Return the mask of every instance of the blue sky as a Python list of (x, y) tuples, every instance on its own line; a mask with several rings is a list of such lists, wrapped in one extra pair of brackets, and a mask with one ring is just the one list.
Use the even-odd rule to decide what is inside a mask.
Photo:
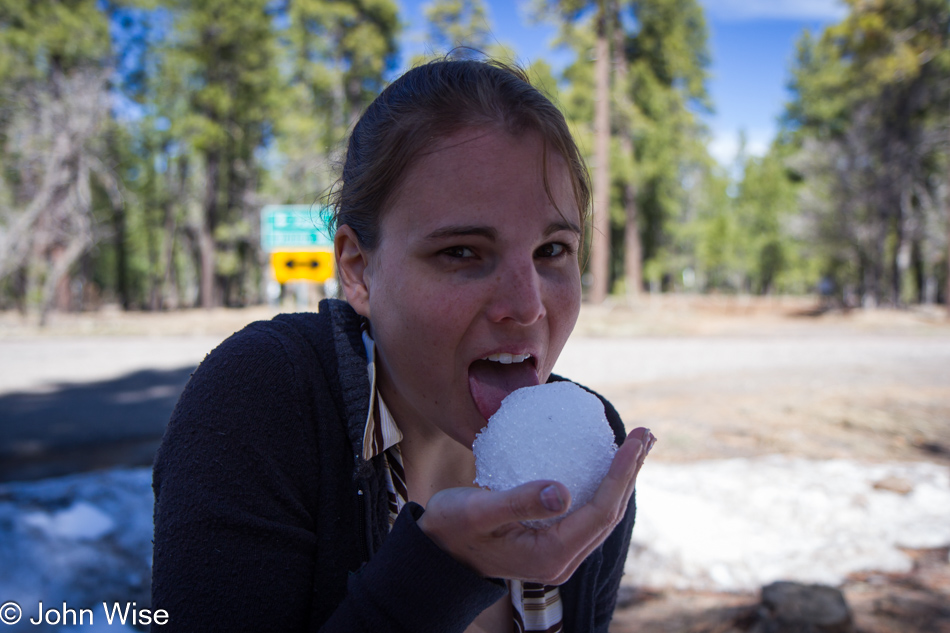
[[(774, 136), (787, 94), (788, 70), (794, 54), (794, 45), (804, 28), (817, 32), (845, 16), (844, 4), (836, 0), (698, 0), (706, 12), (711, 58), (710, 79), (707, 85), (716, 112), (705, 117), (713, 137), (710, 150), (721, 163), (728, 164), (735, 157), (740, 129), (747, 134), (747, 151), (756, 154), (763, 153)], [(524, 9), (527, 0), (487, 0), (493, 30), (499, 41), (515, 48), (522, 62), (527, 63), (540, 57), (547, 58), (556, 68), (568, 59), (567, 53), (551, 50), (554, 28), (548, 25), (531, 25)], [(428, 0), (398, 0), (406, 26), (403, 38), (405, 60), (423, 50), (424, 6)]]

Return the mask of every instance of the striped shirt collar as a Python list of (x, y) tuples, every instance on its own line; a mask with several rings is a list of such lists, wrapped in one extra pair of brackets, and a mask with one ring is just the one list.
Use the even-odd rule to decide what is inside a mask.
[(397, 444), (403, 439), (403, 435), (390, 412), (378, 392), (376, 380), (375, 344), (369, 332), (368, 322), (364, 319), (361, 326), (363, 343), (366, 351), (367, 367), (371, 398), (363, 438), (362, 456), (364, 460), (369, 460)]

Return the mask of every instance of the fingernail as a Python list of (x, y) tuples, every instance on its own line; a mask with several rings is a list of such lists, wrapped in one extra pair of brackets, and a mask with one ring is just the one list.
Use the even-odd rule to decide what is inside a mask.
[(557, 487), (553, 485), (549, 485), (541, 491), (541, 500), (544, 507), (550, 511), (555, 512), (559, 512), (563, 510), (564, 504)]

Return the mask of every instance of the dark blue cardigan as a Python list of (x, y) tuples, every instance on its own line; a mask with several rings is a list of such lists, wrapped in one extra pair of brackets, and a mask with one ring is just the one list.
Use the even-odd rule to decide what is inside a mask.
[[(154, 631), (413, 631), (461, 632), (483, 610), (506, 594), (504, 582), (479, 576), (434, 545), (415, 523), (424, 509), (408, 503), (389, 532), (385, 477), (380, 459), (362, 460), (362, 437), (369, 400), (369, 386), (358, 315), (343, 301), (322, 301), (319, 314), (293, 314), (251, 324), (222, 343), (200, 365), (185, 388), (168, 426), (154, 466), (155, 527), (151, 608), (167, 610), (170, 622)], [(635, 506), (633, 498), (624, 519), (605, 543), (588, 557), (562, 589), (565, 631), (607, 631), (634, 521)], [(604, 401), (618, 441), (623, 439), (623, 426), (614, 408)]]

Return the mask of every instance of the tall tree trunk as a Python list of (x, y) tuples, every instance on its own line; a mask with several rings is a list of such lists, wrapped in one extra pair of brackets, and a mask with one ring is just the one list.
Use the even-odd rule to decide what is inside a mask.
[(14, 271), (12, 274), (14, 293), (14, 302), (17, 310), (23, 317), (27, 317), (27, 295), (28, 283), (27, 266), (22, 266)]
[(72, 266), (93, 243), (93, 235), (89, 202), (91, 198), (89, 161), (78, 155), (72, 172), (75, 184), (71, 197), (79, 204), (62, 205), (68, 209), (68, 215), (56, 220), (64, 224), (63, 228), (70, 237), (65, 248), (56, 237), (47, 250), (51, 259), (43, 285), (40, 309), (40, 326), (46, 326), (49, 314), (56, 305), (57, 293), (64, 282), (67, 296), (69, 288), (69, 279), (68, 274)]
[(625, 215), (624, 240), (625, 255), (624, 269), (626, 284), (626, 293), (629, 298), (635, 299), (639, 297), (642, 291), (642, 249), (639, 231), (638, 212), (636, 201), (636, 187), (631, 183), (627, 183), (624, 191)]
[(126, 243), (127, 239), (126, 214), (125, 204), (113, 205), (114, 247), (116, 251), (116, 288), (120, 305), (127, 311), (131, 308), (130, 291), (128, 277), (128, 261)]
[(891, 283), (891, 294), (892, 304), (896, 307), (901, 307), (903, 303), (903, 282), (910, 265), (911, 253), (911, 232), (910, 227), (912, 210), (911, 206), (910, 193), (905, 190), (901, 195), (894, 223), (896, 234), (896, 244), (892, 255), (891, 272), (892, 276)]
[(150, 209), (144, 209), (147, 252), (149, 265), (148, 281), (149, 285), (148, 310), (153, 311), (159, 311), (161, 302), (161, 260), (160, 247), (158, 243), (158, 227), (153, 225), (152, 218), (154, 211)]
[(604, 1), (599, 3), (596, 27), (597, 31), (595, 69), (596, 91), (594, 124), (595, 142), (595, 168), (593, 184), (593, 209), (590, 266), (592, 281), (589, 297), (590, 303), (599, 304), (605, 300), (609, 289), (609, 192), (610, 182), (609, 149), (610, 134), (609, 121), (610, 110), (609, 75), (609, 46)]
[(172, 275), (176, 233), (175, 202), (170, 199), (165, 202), (163, 212), (163, 225), (162, 229), (163, 237), (162, 244), (163, 248), (160, 257), (162, 277), (158, 284), (157, 301), (152, 310), (163, 311), (167, 306)]
[(948, 207), (947, 220), (947, 270), (945, 294), (945, 300), (948, 316), (950, 319), (950, 207)]
[(170, 170), (166, 170), (167, 181), (166, 186), (170, 194), (166, 202), (164, 212), (164, 249), (162, 260), (164, 267), (164, 277), (162, 282), (161, 301), (158, 309), (170, 308), (174, 309), (178, 307), (179, 292), (174, 260), (177, 232), (176, 210), (178, 205), (183, 203), (189, 165), (187, 156), (181, 156), (178, 161), (177, 186), (172, 186)]
[[(128, 234), (126, 221), (127, 217), (127, 203), (120, 182), (112, 170), (97, 157), (93, 156), (88, 158), (90, 169), (107, 195), (112, 211), (112, 218), (114, 233), (114, 247), (116, 251), (116, 289), (121, 306), (125, 310), (129, 310), (131, 306), (131, 290), (129, 286), (128, 269), (128, 253), (127, 242)], [(108, 146), (114, 153), (115, 141), (114, 137), (110, 132), (107, 137)]]
[[(243, 142), (229, 142), (228, 149), (226, 196), (227, 217), (229, 222), (242, 221), (248, 219), (246, 200), (249, 192), (254, 190), (249, 186), (250, 175), (253, 171), (251, 163), (254, 143), (249, 141), (254, 138), (251, 130), (246, 130)], [(238, 261), (236, 269), (229, 272), (226, 279), (227, 297), (225, 305), (229, 307), (243, 306), (247, 304), (244, 288), (247, 271), (247, 250), (244, 246), (247, 236), (232, 236), (228, 249), (236, 255)]]
[(68, 282), (68, 273), (70, 268), (91, 245), (91, 241), (88, 235), (84, 233), (73, 237), (67, 247), (54, 251), (54, 256), (43, 287), (43, 297), (40, 312), (40, 326), (47, 325), (50, 312), (55, 307), (57, 291), (63, 281)]
[(212, 309), (215, 305), (215, 252), (214, 231), (217, 222), (218, 202), (218, 185), (220, 166), (220, 154), (213, 150), (206, 155), (206, 185), (204, 206), (205, 216), (199, 227), (198, 246), (200, 253), (200, 299), (202, 307), (206, 309)]
[[(186, 289), (188, 292), (181, 295), (183, 300), (187, 300), (187, 305), (192, 308), (197, 307), (201, 304), (201, 286), (202, 252), (200, 244), (201, 240), (201, 231), (199, 225), (195, 224), (193, 225), (186, 225), (183, 236), (186, 243), (184, 247), (190, 255), (193, 269), (198, 282), (197, 294), (191, 294), (193, 286), (189, 285)], [(194, 283), (190, 278), (189, 283)]]
[[(610, 18), (613, 25), (613, 51), (615, 86), (618, 103), (616, 119), (621, 151), (635, 165), (635, 160), (632, 127), (632, 107), (627, 82), (629, 71), (624, 38), (625, 34), (620, 17), (620, 11), (617, 0), (610, 0)], [(628, 298), (636, 299), (640, 295), (642, 288), (642, 250), (638, 222), (637, 193), (633, 174), (626, 174), (623, 192), (623, 202), (625, 213), (624, 236), (624, 267), (625, 291)]]
[(926, 265), (924, 261), (921, 245), (919, 237), (914, 237), (911, 241), (911, 246), (910, 250), (911, 256), (911, 261), (910, 265), (912, 272), (912, 277), (914, 284), (914, 289), (915, 303), (922, 304), (926, 303), (925, 292), (925, 276)]

